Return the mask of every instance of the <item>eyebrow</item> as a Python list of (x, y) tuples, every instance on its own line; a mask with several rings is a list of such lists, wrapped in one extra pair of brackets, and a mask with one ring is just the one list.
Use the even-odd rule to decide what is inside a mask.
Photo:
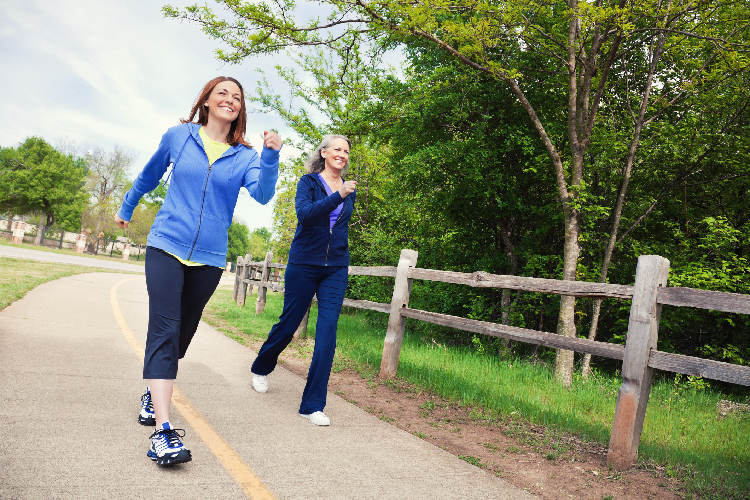
[[(224, 88), (219, 88), (219, 90), (222, 90), (226, 92), (231, 92), (228, 89)], [(234, 93), (231, 95), (236, 96), (241, 96), (241, 94), (239, 93)]]

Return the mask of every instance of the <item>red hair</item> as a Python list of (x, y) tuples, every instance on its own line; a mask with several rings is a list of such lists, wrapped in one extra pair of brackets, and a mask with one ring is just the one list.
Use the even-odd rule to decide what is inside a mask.
[[(226, 143), (235, 146), (241, 144), (247, 147), (253, 147), (246, 141), (245, 137), (247, 122), (247, 117), (245, 104), (244, 91), (241, 84), (235, 78), (220, 76), (211, 80), (206, 84), (196, 100), (192, 108), (188, 120), (180, 119), (181, 123), (196, 123), (205, 126), (208, 122), (208, 113), (204, 105), (216, 86), (220, 83), (226, 81), (230, 81), (234, 83), (239, 87), (241, 95), (241, 107), (237, 118), (231, 123), (229, 132), (226, 138)], [(194, 121), (195, 114), (198, 113), (198, 121)]]

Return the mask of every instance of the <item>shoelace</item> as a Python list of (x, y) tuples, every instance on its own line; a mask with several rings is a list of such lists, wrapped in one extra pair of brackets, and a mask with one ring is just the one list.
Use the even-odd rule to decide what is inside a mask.
[[(167, 443), (167, 448), (181, 448), (183, 445), (179, 438), (185, 436), (185, 429), (161, 429), (156, 431), (152, 434), (151, 438), (160, 435), (164, 437)], [(180, 430), (183, 434), (179, 435)]]
[(144, 393), (142, 396), (142, 407), (143, 407), (148, 411), (146, 412), (152, 413), (154, 412), (153, 407), (152, 401), (150, 395), (150, 393)]

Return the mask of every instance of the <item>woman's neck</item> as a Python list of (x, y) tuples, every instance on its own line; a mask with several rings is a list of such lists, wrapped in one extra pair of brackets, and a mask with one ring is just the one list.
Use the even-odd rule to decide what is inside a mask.
[(334, 171), (333, 169), (325, 168), (324, 169), (322, 173), (325, 177), (326, 177), (332, 180), (336, 180), (337, 181), (341, 179), (341, 171)]
[(204, 131), (209, 138), (214, 141), (220, 143), (226, 143), (229, 132), (231, 127), (231, 123), (225, 123), (227, 124), (220, 123), (218, 124), (208, 120), (207, 124), (203, 126)]

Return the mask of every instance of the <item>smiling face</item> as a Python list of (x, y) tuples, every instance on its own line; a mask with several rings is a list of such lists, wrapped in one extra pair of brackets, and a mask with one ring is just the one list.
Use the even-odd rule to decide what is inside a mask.
[(219, 83), (215, 86), (204, 105), (208, 113), (208, 122), (218, 122), (224, 124), (228, 124), (234, 121), (238, 117), (242, 103), (242, 93), (238, 85), (231, 81), (227, 80)]
[(343, 139), (334, 139), (327, 148), (321, 151), (321, 155), (325, 160), (325, 169), (331, 171), (336, 172), (340, 175), (341, 171), (348, 163), (350, 150), (348, 142)]

